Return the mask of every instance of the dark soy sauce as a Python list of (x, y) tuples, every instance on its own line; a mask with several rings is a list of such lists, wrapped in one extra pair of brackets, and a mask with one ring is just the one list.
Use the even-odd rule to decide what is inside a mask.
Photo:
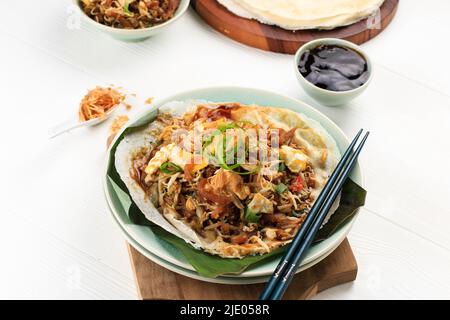
[(332, 91), (346, 91), (358, 88), (368, 81), (369, 77), (368, 65), (367, 62), (361, 54), (349, 48), (335, 45), (321, 45), (313, 49), (308, 50), (301, 56), (298, 67), (301, 74), (311, 83), (320, 88)]

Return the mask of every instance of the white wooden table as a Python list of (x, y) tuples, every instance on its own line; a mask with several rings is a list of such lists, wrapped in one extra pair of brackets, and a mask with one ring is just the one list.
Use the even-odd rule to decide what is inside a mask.
[[(367, 203), (349, 237), (360, 266), (357, 281), (319, 294), (318, 299), (450, 298), (450, 66), (448, 59), (450, 26), (448, 17), (450, 2), (445, 0), (402, 0), (397, 17), (385, 33), (363, 46), (375, 62), (375, 79), (366, 93), (346, 106), (335, 108), (322, 107), (306, 96), (299, 87), (294, 76), (292, 56), (268, 53), (240, 45), (218, 34), (207, 26), (191, 10), (167, 32), (141, 43), (121, 43), (95, 31), (82, 23), (80, 28), (73, 28), (74, 17), (70, 0), (10, 1), (0, 20), (1, 47), (0, 52), (1, 121), (0, 130), (3, 152), (0, 158), (2, 217), (0, 236), (0, 298), (121, 299), (137, 299), (135, 287), (123, 236), (109, 215), (102, 191), (101, 178), (108, 125), (76, 131), (51, 141), (47, 139), (47, 128), (75, 113), (79, 102), (87, 89), (99, 85), (116, 84), (138, 93), (142, 101), (149, 97), (160, 97), (187, 89), (216, 85), (248, 86), (272, 90), (306, 101), (333, 119), (350, 137), (361, 127), (372, 130), (372, 135), (362, 158), (368, 196)], [(33, 9), (23, 9), (27, 3)]]

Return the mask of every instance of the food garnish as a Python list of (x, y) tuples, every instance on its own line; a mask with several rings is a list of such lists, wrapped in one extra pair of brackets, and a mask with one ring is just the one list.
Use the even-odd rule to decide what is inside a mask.
[(183, 172), (183, 169), (179, 166), (169, 161), (167, 161), (160, 166), (160, 171), (166, 174), (173, 174), (179, 172)]
[(133, 14), (130, 10), (129, 8), (130, 2), (129, 0), (125, 0), (124, 2), (123, 9), (126, 15), (131, 16), (133, 16)]
[(117, 134), (123, 126), (127, 123), (129, 119), (128, 116), (124, 115), (120, 115), (114, 119), (110, 127), (110, 131), (109, 135), (107, 139), (107, 147), (109, 147), (113, 141)]
[(284, 183), (280, 183), (275, 186), (275, 191), (279, 194), (281, 194), (285, 192), (288, 188)]
[(291, 184), (289, 189), (293, 192), (299, 192), (304, 189), (303, 179), (300, 174), (298, 176), (294, 178)]
[(80, 104), (79, 115), (80, 121), (86, 121), (91, 120), (97, 118), (104, 118), (106, 114), (118, 105), (124, 101), (125, 96), (116, 89), (111, 87), (103, 88), (98, 86), (94, 89), (90, 90), (82, 100)]
[(113, 135), (117, 134), (124, 125), (129, 121), (129, 117), (125, 115), (118, 115), (113, 121), (110, 127), (110, 134)]
[(247, 207), (245, 213), (245, 218), (248, 222), (252, 223), (256, 223), (260, 220), (261, 216), (261, 214), (256, 213), (251, 210), (251, 209)]

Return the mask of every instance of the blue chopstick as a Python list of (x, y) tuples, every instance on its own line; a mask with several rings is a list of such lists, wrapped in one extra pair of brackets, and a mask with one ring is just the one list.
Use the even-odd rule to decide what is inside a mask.
[(320, 211), (317, 218), (305, 237), (297, 251), (295, 253), (291, 261), (289, 268), (275, 287), (270, 297), (271, 300), (277, 300), (281, 299), (287, 289), (293, 278), (297, 269), (319, 230), (328, 212), (341, 190), (345, 182), (355, 165), (358, 157), (369, 135), (368, 131), (351, 157), (341, 176), (339, 178)]
[(271, 294), (277, 283), (280, 276), (284, 274), (294, 253), (296, 252), (299, 245), (302, 241), (306, 232), (308, 231), (309, 227), (314, 221), (317, 215), (317, 213), (320, 209), (325, 201), (327, 196), (343, 169), (353, 151), (353, 149), (363, 131), (361, 128), (349, 146), (336, 167), (334, 171), (328, 180), (324, 188), (315, 202), (297, 234), (291, 244), (289, 248), (280, 261), (274, 273), (273, 273), (260, 297), (260, 300), (265, 300), (269, 299)]

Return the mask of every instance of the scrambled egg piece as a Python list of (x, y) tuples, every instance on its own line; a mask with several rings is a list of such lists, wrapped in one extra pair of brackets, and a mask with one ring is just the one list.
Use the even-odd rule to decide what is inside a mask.
[[(169, 161), (179, 166), (184, 170), (185, 165), (190, 163), (194, 160), (194, 155), (191, 153), (186, 151), (180, 147), (173, 143), (168, 145), (161, 148), (149, 162), (145, 170), (148, 175), (151, 175), (158, 171), (161, 165), (166, 162)], [(208, 162), (206, 158), (202, 158), (202, 164), (195, 164), (192, 170), (194, 172), (202, 169), (208, 166)]]
[(305, 170), (308, 162), (308, 157), (300, 150), (284, 145), (283, 145), (279, 151), (281, 158), (285, 161), (286, 165), (291, 171), (296, 173)]
[(276, 239), (276, 229), (267, 228), (265, 231), (266, 238), (271, 241)]
[(252, 212), (257, 213), (273, 213), (274, 209), (273, 208), (273, 203), (268, 199), (259, 193), (256, 193), (251, 202), (248, 205), (248, 207)]

